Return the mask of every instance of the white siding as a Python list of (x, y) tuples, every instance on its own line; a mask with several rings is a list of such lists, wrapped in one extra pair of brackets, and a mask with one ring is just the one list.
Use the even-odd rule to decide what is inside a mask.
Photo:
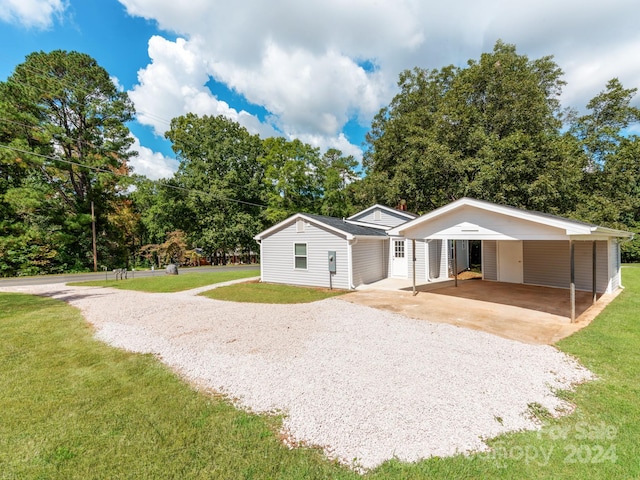
[[(333, 233), (312, 224), (305, 224), (304, 232), (296, 232), (296, 224), (294, 223), (263, 239), (261, 243), (261, 265), (263, 282), (329, 287), (328, 251), (336, 251), (336, 273), (332, 278), (332, 283), (334, 288), (348, 289), (348, 264), (347, 241)], [(299, 270), (294, 268), (294, 243), (307, 243), (307, 270)]]
[(352, 246), (353, 264), (353, 283), (355, 287), (377, 281), (387, 277), (386, 259), (388, 255), (389, 243), (388, 239), (374, 240), (365, 240), (359, 239), (356, 244)]
[[(469, 267), (469, 257), (468, 240), (456, 240), (457, 251), (456, 253), (457, 257), (456, 260), (458, 273), (467, 270)], [(453, 240), (447, 242), (449, 250), (449, 267), (448, 274), (453, 277), (454, 263)]]
[(570, 283), (570, 266), (569, 241), (523, 241), (523, 275), (524, 283), (527, 284), (568, 288)]
[(413, 238), (448, 239), (454, 238), (472, 240), (536, 240), (547, 239), (562, 240), (566, 239), (566, 229), (542, 224), (468, 206), (453, 211), (415, 226), (405, 234)]
[(426, 266), (425, 240), (416, 240), (416, 282), (421, 283), (427, 279), (427, 272), (428, 270)]
[(618, 240), (613, 239), (609, 241), (608, 267), (610, 274), (610, 282), (608, 286), (607, 293), (613, 292), (622, 286), (621, 275), (621, 271), (620, 246)]
[[(441, 278), (443, 275), (443, 268), (446, 268), (446, 248), (443, 249), (443, 240), (428, 240), (427, 245), (429, 261), (429, 267), (428, 272), (429, 276), (428, 280), (433, 280)], [(444, 254), (445, 259), (442, 258)]]
[(493, 240), (482, 240), (482, 252), (481, 256), (483, 279), (497, 281), (497, 242)]
[[(571, 276), (570, 261), (570, 250), (569, 241), (523, 241), (523, 259), (524, 283), (527, 284), (565, 288), (569, 288)], [(592, 291), (592, 241), (574, 241), (574, 267), (576, 290)], [(596, 279), (598, 292), (602, 293), (606, 291), (609, 283), (608, 272), (607, 241), (597, 241), (596, 245), (597, 263)]]
[[(426, 280), (428, 280), (427, 274), (425, 244), (425, 240), (416, 240), (415, 243), (416, 253), (415, 257), (416, 259), (415, 263), (416, 281), (417, 283), (421, 283)], [(407, 252), (407, 278), (412, 279), (413, 277), (413, 244), (412, 240), (407, 240), (406, 244)]]
[[(592, 277), (593, 271), (593, 254), (591, 241), (576, 241), (574, 251), (574, 263), (576, 290), (593, 291), (593, 281)], [(608, 273), (607, 241), (597, 241), (596, 244), (596, 284), (597, 292), (602, 293), (606, 292), (609, 284)]]
[[(385, 209), (375, 208), (362, 215), (357, 214), (351, 217), (352, 220), (364, 222), (383, 226), (394, 227), (402, 224), (412, 219), (405, 216), (400, 213), (396, 214)], [(379, 212), (379, 219), (376, 218), (376, 212)]]
[[(422, 255), (428, 256), (428, 268), (426, 263), (425, 265), (425, 269), (420, 271), (421, 278), (425, 278), (427, 280), (440, 280), (448, 278), (449, 274), (448, 253), (448, 242), (441, 240), (421, 240), (419, 245), (426, 245), (426, 252)], [(425, 250), (422, 246), (416, 248), (420, 250)]]

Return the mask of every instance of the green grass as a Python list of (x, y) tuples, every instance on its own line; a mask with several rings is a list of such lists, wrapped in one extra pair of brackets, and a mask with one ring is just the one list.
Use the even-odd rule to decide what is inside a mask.
[[(125, 353), (92, 340), (91, 332), (77, 310), (55, 300), (15, 294), (0, 294), (0, 479), (146, 478), (355, 479), (361, 477), (323, 458), (315, 449), (289, 449), (282, 446), (277, 437), (279, 419), (240, 412), (222, 399), (194, 391), (151, 356)], [(626, 290), (588, 327), (561, 342), (558, 347), (577, 358), (599, 376), (599, 380), (580, 385), (575, 392), (557, 392), (576, 407), (572, 415), (555, 420), (533, 403), (530, 410), (546, 424), (541, 431), (514, 433), (490, 440), (494, 452), (448, 458), (434, 458), (411, 465), (391, 460), (363, 477), (367, 479), (530, 478), (576, 479), (589, 478), (640, 478), (640, 279), (639, 267), (625, 267), (623, 273)]]
[(332, 290), (321, 288), (310, 288), (276, 284), (251, 282), (247, 283), (243, 283), (217, 288), (200, 294), (213, 299), (237, 302), (290, 304), (295, 303), (308, 303), (347, 293), (345, 290)]
[(623, 268), (623, 282), (626, 288), (612, 304), (586, 328), (560, 342), (557, 346), (563, 351), (578, 358), (581, 363), (598, 375), (599, 379), (579, 386), (574, 392), (562, 391), (557, 394), (576, 406), (571, 415), (557, 419), (549, 418), (548, 414), (532, 404), (530, 410), (544, 422), (542, 431), (508, 434), (492, 440), (493, 452), (466, 457), (462, 456), (446, 459), (431, 459), (412, 466), (390, 461), (379, 469), (380, 478), (476, 478), (578, 479), (593, 478), (621, 479), (640, 478), (640, 315), (640, 268), (635, 266)]
[(277, 438), (279, 419), (253, 415), (236, 410), (227, 401), (194, 391), (152, 356), (127, 353), (107, 346), (92, 339), (90, 329), (77, 310), (55, 300), (17, 294), (0, 294), (0, 479), (135, 479), (340, 478), (356, 478), (343, 469), (327, 461), (314, 449), (288, 450)]
[(241, 270), (228, 270), (216, 272), (194, 273), (175, 275), (167, 275), (162, 272), (155, 276), (140, 278), (130, 278), (123, 280), (104, 280), (80, 282), (72, 282), (68, 285), (75, 286), (90, 286), (109, 287), (127, 290), (131, 290), (160, 293), (177, 292), (228, 281), (258, 276), (260, 275), (260, 269), (248, 267)]

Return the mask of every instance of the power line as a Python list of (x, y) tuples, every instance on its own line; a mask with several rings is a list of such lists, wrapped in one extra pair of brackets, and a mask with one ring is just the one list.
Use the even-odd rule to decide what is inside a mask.
[[(123, 174), (86, 165), (71, 161), (31, 152), (0, 144), (0, 147), (22, 153), (29, 154), (55, 161), (70, 164), (104, 173), (110, 173), (119, 176), (125, 176), (129, 178), (135, 179), (126, 174)], [(62, 86), (72, 90), (78, 86), (68, 81), (66, 77), (52, 76), (47, 72), (24, 63), (20, 65), (24, 70), (48, 81), (57, 82)], [(100, 149), (105, 153), (110, 153), (116, 156), (116, 158), (126, 164), (127, 162), (118, 157), (119, 153), (115, 151), (107, 149), (103, 149), (77, 137), (68, 137), (70, 140), (87, 145), (92, 148)], [(220, 196), (216, 196), (217, 199), (263, 208), (268, 208), (264, 205)], [(162, 184), (168, 188), (207, 195), (212, 195), (211, 193), (179, 186), (167, 184)], [(8, 122), (28, 128), (39, 129), (46, 132), (46, 129), (42, 126), (30, 125), (0, 117), (0, 121)], [(47, 93), (42, 89), (30, 84), (10, 78), (7, 81), (37, 90), (41, 93)], [(171, 122), (154, 114), (143, 112), (142, 114), (167, 124), (171, 126)], [(196, 146), (196, 142), (184, 142), (188, 145)]]
[[(29, 154), (55, 161), (69, 164), (84, 168), (91, 169), (103, 173), (111, 173), (117, 176), (123, 176), (135, 180), (135, 178), (123, 173), (123, 174), (114, 171), (102, 169), (95, 167), (68, 160), (19, 149), (18, 148), (0, 144), (0, 147), (22, 153)], [(0, 117), (0, 121), (22, 126), (37, 130), (45, 131), (44, 127), (40, 126), (30, 125)], [(191, 191), (203, 194), (210, 195), (210, 193), (169, 184), (163, 184), (168, 188), (190, 192)], [(235, 199), (231, 199), (227, 197), (216, 197), (222, 200), (226, 200), (257, 207), (267, 208), (267, 206)], [(100, 149), (89, 142), (73, 137), (69, 137), (69, 139), (86, 145), (92, 148)], [(124, 160), (117, 157), (118, 153), (112, 150), (103, 149), (103, 153), (111, 153), (115, 155), (118, 160), (125, 162)]]
[[(72, 165), (102, 173), (107, 173), (116, 176), (129, 178), (135, 182), (137, 179), (126, 174), (93, 166), (87, 165), (72, 161), (33, 152), (3, 144), (0, 144), (0, 148), (12, 151), (47, 159), (52, 161), (64, 163)], [(206, 196), (210, 196), (217, 200), (226, 201), (262, 208), (267, 208), (266, 205), (259, 204), (217, 195), (211, 192), (207, 192), (195, 189), (165, 183), (163, 184), (158, 184), (164, 187), (189, 193), (195, 193)]]
[[(76, 86), (66, 81), (66, 78), (50, 76), (47, 72), (22, 63), (21, 66), (26, 70), (46, 80), (56, 82), (67, 88), (72, 89)], [(136, 118), (140, 114), (151, 118), (170, 126), (172, 121), (150, 112), (141, 112), (135, 111)], [(33, 85), (26, 84), (23, 82), (18, 81), (14, 79), (8, 79), (8, 81), (14, 83), (32, 88), (38, 88)]]
[(58, 162), (69, 164), (103, 173), (109, 173), (113, 174), (117, 176), (126, 176), (125, 174), (121, 174), (113, 171), (104, 169), (97, 167), (86, 165), (68, 160), (37, 153), (3, 144), (0, 144), (0, 148), (4, 148), (5, 149), (38, 157)]

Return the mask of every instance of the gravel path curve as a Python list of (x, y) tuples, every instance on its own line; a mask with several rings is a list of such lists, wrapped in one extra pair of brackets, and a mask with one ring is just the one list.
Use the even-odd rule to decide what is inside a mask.
[(551, 346), (526, 344), (463, 328), (417, 320), (333, 298), (310, 304), (292, 305), (241, 304), (217, 301), (194, 295), (203, 289), (173, 294), (153, 294), (92, 287), (70, 287), (60, 284), (26, 288), (18, 287), (1, 289), (53, 296), (81, 309), (86, 319), (96, 327), (96, 337), (114, 346), (137, 352), (152, 353), (193, 382), (228, 395), (238, 406), (257, 412), (283, 412), (286, 416), (283, 427), (291, 441), (321, 446), (328, 455), (354, 467), (368, 470), (391, 458), (412, 462), (426, 457), (487, 450), (482, 440), (508, 431), (539, 428), (527, 414), (528, 405), (535, 402), (560, 415), (571, 408), (551, 393), (593, 378), (592, 374), (571, 358)]

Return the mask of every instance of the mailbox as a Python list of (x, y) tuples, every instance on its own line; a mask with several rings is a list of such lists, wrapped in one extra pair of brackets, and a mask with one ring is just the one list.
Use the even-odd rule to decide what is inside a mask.
[(328, 254), (328, 266), (329, 272), (335, 274), (336, 272), (336, 252), (334, 251), (329, 251)]

